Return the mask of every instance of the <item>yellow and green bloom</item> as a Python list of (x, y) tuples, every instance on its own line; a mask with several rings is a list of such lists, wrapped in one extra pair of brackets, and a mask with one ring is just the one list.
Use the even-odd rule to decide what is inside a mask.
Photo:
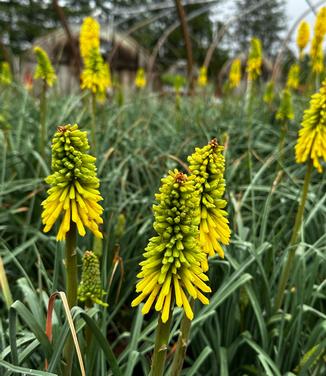
[[(220, 257), (224, 258), (224, 251), (221, 244), (229, 244), (230, 233), (230, 229), (228, 224), (227, 213), (224, 209), (227, 205), (227, 201), (223, 199), (225, 188), (224, 172), (225, 168), (225, 160), (222, 152), (224, 148), (217, 143), (216, 139), (214, 139), (202, 148), (196, 148), (194, 153), (188, 157), (190, 171), (194, 175), (196, 183), (196, 188), (200, 196), (200, 222), (199, 226), (200, 234), (200, 243), (205, 253), (212, 256), (217, 252)], [(207, 258), (202, 265), (205, 272), (208, 268)]]
[(0, 65), (0, 84), (5, 85), (10, 85), (12, 82), (12, 75), (9, 63), (7, 62), (2, 62)]
[(101, 217), (103, 209), (98, 202), (102, 200), (99, 190), (99, 180), (96, 175), (96, 168), (95, 164), (96, 158), (88, 154), (89, 146), (87, 137), (87, 133), (80, 130), (77, 124), (71, 125), (59, 126), (52, 141), (52, 174), (46, 178), (46, 182), (52, 187), (47, 191), (48, 196), (42, 203), (43, 209), (42, 218), (42, 222), (45, 226), (43, 232), (49, 232), (62, 213), (62, 220), (57, 235), (57, 240), (64, 240), (67, 233), (70, 229), (72, 222), (76, 224), (78, 232), (82, 237), (86, 234), (85, 227), (89, 228), (93, 232), (96, 237), (102, 238), (102, 234), (99, 229), (99, 225), (104, 222)]
[(282, 121), (294, 120), (294, 114), (292, 100), (291, 93), (288, 89), (284, 89), (282, 92), (280, 105), (276, 114), (276, 119)]
[(264, 102), (270, 105), (273, 101), (275, 96), (274, 89), (275, 89), (275, 85), (273, 79), (266, 84), (266, 86), (263, 98)]
[(49, 87), (53, 86), (53, 85), (57, 78), (54, 69), (48, 56), (46, 52), (40, 47), (36, 46), (35, 48), (34, 46), (34, 52), (36, 56), (37, 60), (37, 64), (34, 76), (35, 79), (42, 79)]
[(199, 71), (198, 80), (197, 79), (198, 86), (202, 87), (206, 87), (207, 85), (207, 68), (204, 66), (202, 66)]
[(147, 83), (146, 78), (145, 72), (143, 68), (138, 68), (138, 69), (136, 73), (135, 82), (135, 86), (140, 89), (145, 87)]
[(298, 48), (299, 48), (300, 56), (301, 58), (303, 54), (303, 51), (307, 45), (310, 39), (310, 27), (308, 22), (304, 20), (300, 22), (300, 24), (297, 31), (297, 36), (296, 40)]
[(296, 146), (295, 145), (296, 159), (297, 163), (304, 163), (309, 160), (312, 160), (314, 166), (321, 174), (322, 168), (320, 161), (322, 158), (326, 163), (326, 79), (324, 81), (319, 92), (312, 95), (309, 108), (305, 110)]
[(294, 90), (298, 89), (300, 80), (299, 78), (300, 72), (300, 66), (297, 64), (292, 64), (289, 70), (287, 80), (286, 86), (288, 89), (292, 89)]
[(86, 59), (89, 54), (91, 50), (96, 49), (94, 50), (99, 50), (100, 44), (100, 25), (96, 20), (91, 17), (86, 17), (83, 21), (80, 32), (80, 52), (82, 59)]
[(108, 304), (102, 301), (103, 297), (106, 293), (102, 288), (101, 280), (100, 275), (100, 270), (99, 261), (96, 255), (91, 251), (86, 251), (83, 256), (82, 273), (81, 281), (78, 290), (78, 300), (81, 302), (85, 302), (89, 307), (93, 303), (101, 305), (107, 308)]
[(103, 59), (98, 49), (94, 48), (89, 53), (85, 59), (84, 64), (85, 64), (83, 72), (81, 74), (81, 89), (87, 89), (96, 94), (101, 94), (105, 93), (106, 89), (109, 88), (112, 83), (107, 64), (105, 64)]
[(229, 77), (229, 87), (232, 89), (238, 87), (240, 83), (241, 79), (241, 60), (237, 58), (233, 60), (230, 68)]
[(194, 299), (198, 299), (204, 304), (208, 304), (208, 299), (202, 294), (212, 291), (205, 283), (208, 279), (201, 266), (208, 257), (202, 250), (199, 243), (199, 225), (200, 221), (199, 202), (199, 193), (196, 187), (195, 177), (186, 175), (178, 171), (179, 170), (169, 171), (169, 175), (161, 180), (162, 184), (156, 198), (157, 204), (153, 206), (155, 220), (153, 227), (158, 235), (151, 238), (143, 256), (145, 260), (140, 263), (142, 271), (136, 276), (141, 279), (137, 284), (136, 290), (139, 295), (132, 303), (133, 307), (146, 300), (142, 310), (143, 315), (148, 313), (155, 301), (155, 310), (161, 312), (162, 323), (167, 322), (172, 308), (175, 302), (177, 306), (183, 308), (188, 319), (193, 320), (193, 312), (188, 300), (188, 295)]
[(251, 43), (247, 65), (248, 80), (253, 81), (257, 79), (261, 74), (262, 64), (262, 48), (260, 39), (256, 38), (251, 39)]

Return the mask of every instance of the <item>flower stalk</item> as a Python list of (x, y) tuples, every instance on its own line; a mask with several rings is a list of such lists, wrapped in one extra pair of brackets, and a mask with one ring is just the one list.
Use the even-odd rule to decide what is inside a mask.
[(47, 89), (47, 84), (45, 80), (43, 80), (42, 90), (40, 100), (40, 132), (39, 147), (40, 153), (43, 159), (45, 158), (45, 146), (47, 135), (46, 125), (47, 105), (46, 97)]
[[(190, 320), (185, 316), (187, 315), (183, 315), (182, 321), (181, 323), (180, 332), (174, 357), (171, 369), (171, 376), (176, 376), (180, 375), (183, 365), (185, 357), (188, 344), (191, 325), (191, 320)], [(194, 303), (194, 300), (192, 299), (191, 298), (190, 305), (193, 310)]]
[(172, 316), (170, 313), (167, 322), (163, 322), (160, 314), (158, 318), (158, 326), (157, 324), (155, 343), (150, 374), (150, 376), (163, 376), (164, 372), (166, 357), (168, 346)]
[(282, 272), (279, 284), (277, 295), (275, 301), (275, 310), (280, 309), (283, 301), (284, 294), (289, 278), (290, 273), (292, 269), (297, 247), (296, 247), (299, 234), (303, 219), (304, 210), (306, 201), (313, 168), (312, 160), (308, 160), (307, 167), (300, 202), (296, 216), (294, 226), (289, 245), (290, 248), (287, 260)]
[[(71, 221), (70, 226), (70, 230), (66, 233), (65, 254), (66, 280), (66, 293), (68, 302), (70, 309), (77, 304), (77, 287), (78, 283), (77, 268), (77, 254), (76, 250), (77, 228), (75, 223)], [(66, 342), (63, 353), (65, 362), (66, 363), (64, 371), (65, 376), (70, 376), (71, 374), (73, 360), (74, 350), (74, 342), (70, 334)]]

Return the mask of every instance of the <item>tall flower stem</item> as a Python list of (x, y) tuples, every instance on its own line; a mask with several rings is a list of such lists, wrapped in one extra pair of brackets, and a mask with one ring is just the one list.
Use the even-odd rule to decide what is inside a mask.
[(156, 331), (156, 335), (154, 351), (152, 359), (152, 363), (151, 367), (150, 376), (163, 376), (167, 351), (170, 332), (170, 326), (172, 318), (172, 314), (170, 312), (168, 321), (164, 324), (161, 319), (161, 314), (159, 315), (157, 328)]
[(284, 149), (285, 139), (287, 132), (288, 126), (286, 120), (283, 125), (282, 125), (280, 138), (279, 145), (279, 167), (280, 169), (283, 162), (284, 158)]
[[(181, 374), (186, 353), (189, 337), (191, 325), (191, 320), (188, 319), (184, 313), (182, 320), (180, 329), (180, 333), (177, 344), (176, 350), (173, 361), (171, 369), (171, 376), (177, 376)], [(192, 310), (194, 305), (194, 300), (192, 299), (191, 299), (190, 303)]]
[(92, 125), (91, 135), (92, 141), (92, 146), (95, 153), (96, 147), (96, 94), (92, 92), (91, 97), (91, 107)]
[[(66, 293), (69, 306), (71, 309), (77, 302), (77, 287), (78, 283), (77, 272), (77, 258), (76, 245), (77, 233), (76, 224), (71, 221), (70, 225), (70, 229), (66, 236), (65, 256), (66, 276)], [(64, 357), (66, 364), (64, 372), (65, 376), (70, 376), (72, 367), (73, 355), (73, 341), (71, 335), (67, 340), (64, 350)]]
[(287, 260), (282, 272), (275, 301), (275, 310), (277, 310), (281, 307), (283, 300), (284, 292), (287, 284), (294, 260), (296, 252), (296, 246), (300, 229), (302, 224), (304, 209), (308, 192), (313, 166), (312, 160), (309, 160), (307, 166), (301, 198), (295, 220), (294, 226), (289, 245), (289, 252)]
[(46, 80), (43, 80), (42, 90), (40, 100), (40, 128), (41, 128), (39, 144), (40, 149), (40, 153), (43, 159), (45, 158), (45, 146), (47, 133), (46, 130), (46, 120), (47, 106), (46, 99), (47, 85)]

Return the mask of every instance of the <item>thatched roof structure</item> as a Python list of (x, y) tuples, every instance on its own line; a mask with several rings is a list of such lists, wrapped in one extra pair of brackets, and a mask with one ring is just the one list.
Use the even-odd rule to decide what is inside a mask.
[[(35, 40), (31, 49), (24, 55), (21, 67), (21, 74), (23, 78), (27, 75), (31, 75), (35, 68), (36, 60), (33, 51), (33, 46), (40, 46), (47, 52), (53, 64), (58, 76), (58, 80), (59, 84), (63, 90), (68, 91), (79, 88), (79, 75), (82, 62), (79, 53), (79, 39), (80, 25), (73, 25), (69, 27), (72, 40), (74, 44), (72, 45), (65, 30), (61, 28), (55, 30), (50, 33)], [(113, 31), (102, 25), (100, 35), (100, 46), (102, 55), (105, 60), (110, 63), (111, 71), (123, 87), (127, 88), (133, 85), (136, 72), (139, 67), (145, 67), (149, 57), (149, 53), (143, 48), (131, 37), (123, 33)]]
[[(110, 62), (111, 69), (116, 71), (125, 70), (136, 71), (139, 66), (144, 66), (149, 57), (148, 52), (137, 43), (133, 38), (129, 36), (102, 26), (101, 28), (100, 37), (101, 51), (104, 58)], [(52, 32), (35, 40), (33, 46), (37, 45), (43, 48), (48, 54), (51, 60), (55, 65), (59, 64), (70, 65), (73, 59), (73, 52), (66, 33), (62, 27)], [(79, 37), (80, 25), (74, 25), (69, 27), (72, 37), (79, 51)], [(25, 56), (28, 60), (32, 61), (36, 60), (31, 49)]]

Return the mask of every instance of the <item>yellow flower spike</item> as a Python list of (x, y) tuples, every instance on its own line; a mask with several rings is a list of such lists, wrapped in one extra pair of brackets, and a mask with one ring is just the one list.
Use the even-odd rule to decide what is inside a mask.
[(310, 54), (312, 62), (312, 71), (317, 74), (322, 72), (324, 70), (323, 43), (324, 38), (326, 33), (326, 7), (322, 7), (319, 11), (317, 15), (314, 27), (314, 36), (312, 41), (311, 46)]
[[(227, 218), (227, 213), (224, 209), (227, 203), (223, 198), (225, 190), (225, 182), (224, 178), (225, 162), (222, 152), (224, 148), (218, 144), (215, 138), (202, 148), (196, 148), (194, 153), (188, 157), (189, 169), (194, 176), (196, 181), (196, 188), (200, 195), (200, 223), (199, 227), (200, 233), (200, 243), (205, 253), (212, 256), (217, 252), (220, 257), (224, 258), (224, 252), (220, 244), (229, 244), (230, 230)], [(206, 271), (208, 267), (207, 261), (202, 264), (202, 268)]]
[(108, 307), (108, 304), (102, 301), (103, 296), (107, 293), (102, 289), (100, 274), (100, 268), (99, 261), (96, 255), (91, 251), (86, 251), (83, 256), (82, 275), (80, 284), (78, 288), (78, 300), (82, 302), (86, 302), (88, 304), (93, 303), (101, 305), (104, 307)]
[(34, 52), (36, 56), (37, 60), (37, 64), (34, 76), (35, 79), (40, 79), (44, 80), (49, 87), (53, 86), (54, 83), (57, 79), (54, 69), (46, 52), (40, 47), (36, 46), (35, 48), (34, 46)]
[(300, 24), (297, 31), (297, 35), (296, 42), (300, 53), (300, 57), (301, 59), (303, 55), (303, 51), (307, 45), (310, 39), (310, 26), (308, 22), (304, 20), (300, 22)]
[(188, 295), (207, 303), (207, 298), (200, 292), (211, 292), (210, 288), (205, 283), (208, 279), (200, 265), (206, 260), (206, 256), (202, 251), (198, 241), (199, 237), (199, 230), (198, 226), (200, 221), (199, 204), (199, 194), (196, 188), (196, 182), (193, 176), (189, 177), (177, 170), (169, 172), (168, 176), (162, 179), (162, 184), (158, 194), (156, 194), (156, 203), (153, 207), (155, 220), (153, 226), (157, 235), (150, 239), (143, 255), (145, 260), (140, 263), (141, 271), (137, 276), (141, 279), (137, 284), (136, 291), (139, 295), (132, 302), (133, 308), (143, 301), (146, 301), (141, 313), (147, 314), (154, 305), (156, 311), (160, 311), (163, 324), (168, 321), (174, 301), (178, 307), (183, 307), (188, 318), (193, 319), (193, 313), (187, 297)]
[(46, 178), (46, 182), (52, 186), (48, 191), (48, 197), (42, 203), (43, 208), (42, 217), (42, 222), (45, 226), (43, 232), (49, 232), (62, 213), (63, 217), (57, 236), (57, 240), (65, 240), (66, 235), (70, 228), (71, 221), (75, 223), (78, 231), (82, 237), (86, 234), (85, 227), (89, 228), (96, 237), (102, 238), (102, 235), (98, 227), (103, 221), (101, 217), (104, 209), (98, 203), (102, 198), (99, 191), (99, 180), (96, 175), (95, 158), (87, 154), (89, 147), (87, 137), (87, 133), (79, 130), (78, 125), (73, 125), (59, 126), (52, 141), (52, 174)]
[(296, 159), (296, 163), (304, 163), (308, 160), (311, 159), (315, 168), (321, 173), (322, 171), (322, 167), (320, 161), (322, 158), (326, 163), (326, 80), (324, 80), (320, 89), (320, 91), (312, 95), (309, 108), (305, 110), (297, 143), (295, 147)]
[(324, 37), (326, 33), (326, 7), (322, 7), (318, 12), (315, 23), (314, 28), (314, 36), (319, 43), (322, 42)]
[(100, 44), (100, 25), (96, 20), (91, 17), (86, 17), (83, 21), (80, 32), (80, 53), (83, 59), (86, 59), (89, 54), (91, 50), (96, 49), (94, 50), (99, 50)]
[(266, 104), (271, 105), (274, 99), (275, 95), (274, 91), (275, 87), (274, 81), (270, 80), (266, 85), (265, 91), (264, 94), (263, 99)]
[(231, 89), (238, 87), (240, 83), (241, 79), (241, 60), (237, 58), (233, 60), (230, 68), (229, 77), (229, 85)]
[(0, 66), (0, 84), (5, 85), (10, 85), (12, 82), (12, 75), (9, 63), (7, 62), (2, 62)]
[(252, 38), (251, 42), (248, 60), (247, 62), (247, 66), (248, 80), (253, 81), (257, 79), (261, 74), (262, 62), (262, 50), (261, 41), (257, 38)]
[(292, 120), (294, 119), (294, 114), (292, 100), (290, 91), (286, 89), (285, 88), (282, 92), (281, 96), (281, 100), (279, 108), (276, 114), (276, 119), (281, 121)]
[(94, 48), (88, 52), (89, 53), (85, 59), (85, 66), (83, 71), (81, 75), (81, 89), (87, 89), (96, 94), (105, 95), (106, 89), (110, 87), (111, 81), (109, 72), (107, 64), (105, 64), (99, 50)]
[(204, 66), (203, 65), (200, 69), (199, 73), (198, 80), (197, 79), (198, 86), (202, 87), (206, 87), (207, 85), (207, 80), (208, 82), (207, 75), (207, 68)]
[(294, 90), (298, 89), (299, 85), (300, 66), (297, 64), (292, 64), (289, 70), (288, 74), (287, 81), (286, 85), (288, 89), (292, 89)]
[(324, 68), (324, 57), (323, 52), (322, 43), (318, 43), (317, 39), (315, 37), (312, 42), (311, 50), (312, 70), (315, 73), (319, 73), (323, 72)]
[(137, 72), (136, 73), (135, 82), (135, 86), (140, 89), (145, 87), (147, 83), (145, 72), (143, 68), (138, 68)]

